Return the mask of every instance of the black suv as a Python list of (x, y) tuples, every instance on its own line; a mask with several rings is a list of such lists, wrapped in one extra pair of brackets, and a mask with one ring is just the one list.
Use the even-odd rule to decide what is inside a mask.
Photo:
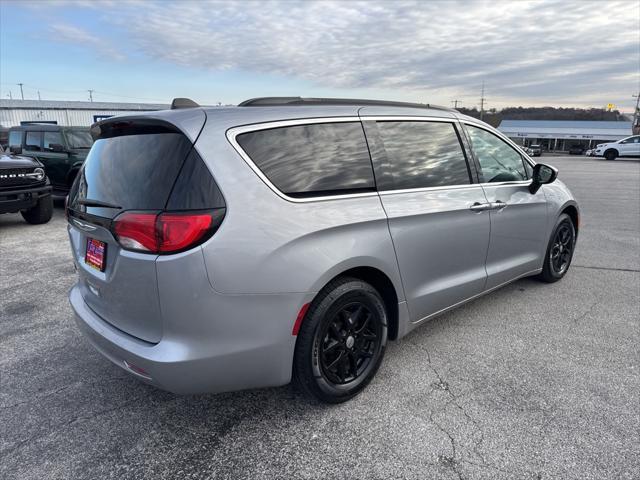
[(51, 187), (47, 178), (42, 164), (33, 158), (4, 154), (0, 146), (0, 213), (15, 213), (19, 211), (27, 222), (31, 224), (39, 224), (46, 223), (51, 219), (53, 211), (53, 202), (51, 194)]
[(16, 154), (23, 154), (35, 158), (43, 164), (46, 174), (50, 181), (55, 194), (66, 195), (72, 184), (92, 145), (93, 141), (88, 127), (71, 127), (43, 124), (33, 124), (10, 128), (8, 138), (9, 149)]

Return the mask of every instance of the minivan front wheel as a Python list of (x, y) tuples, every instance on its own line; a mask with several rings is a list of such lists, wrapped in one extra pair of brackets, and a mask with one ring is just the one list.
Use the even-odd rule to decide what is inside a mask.
[(387, 337), (387, 316), (383, 300), (374, 287), (359, 279), (345, 277), (333, 281), (319, 293), (306, 314), (299, 332), (295, 351), (293, 371), (295, 381), (305, 393), (323, 402), (338, 403), (351, 399), (363, 390), (377, 372), (383, 358)]
[(542, 272), (539, 276), (540, 279), (548, 283), (552, 283), (562, 279), (567, 272), (571, 263), (574, 251), (576, 239), (576, 234), (574, 225), (570, 217), (566, 214), (561, 214), (557, 221), (548, 245)]

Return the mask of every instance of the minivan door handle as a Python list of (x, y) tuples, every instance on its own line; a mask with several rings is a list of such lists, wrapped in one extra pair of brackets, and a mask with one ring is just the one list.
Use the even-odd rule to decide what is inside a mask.
[(491, 205), (492, 205), (491, 209), (496, 211), (500, 211), (507, 207), (507, 203), (503, 202), (498, 200), (498, 201), (492, 203)]
[(482, 203), (476, 202), (470, 206), (469, 209), (474, 212), (480, 212), (492, 209), (492, 204), (490, 203)]

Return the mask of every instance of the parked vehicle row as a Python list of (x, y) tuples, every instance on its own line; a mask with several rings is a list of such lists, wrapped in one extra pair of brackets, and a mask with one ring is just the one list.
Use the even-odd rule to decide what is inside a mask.
[(95, 142), (68, 197), (68, 231), (79, 280), (69, 293), (78, 326), (102, 355), (143, 381), (179, 393), (212, 392), (281, 385), (294, 379), (304, 391), (323, 402), (343, 402), (358, 394), (368, 384), (382, 362), (387, 341), (398, 339), (434, 316), (521, 277), (535, 275), (550, 283), (561, 279), (569, 269), (579, 229), (578, 205), (551, 166), (534, 163), (522, 149), (489, 125), (446, 108), (413, 104), (333, 99), (264, 98), (247, 101), (234, 108), (200, 108), (191, 101), (173, 102), (177, 109), (103, 120), (92, 127)]
[(39, 124), (33, 124), (14, 127), (9, 128), (8, 139), (8, 148), (12, 153), (31, 157), (39, 161), (44, 167), (46, 174), (50, 181), (55, 194), (66, 195), (70, 188), (93, 143), (88, 127), (66, 127), (57, 125)]

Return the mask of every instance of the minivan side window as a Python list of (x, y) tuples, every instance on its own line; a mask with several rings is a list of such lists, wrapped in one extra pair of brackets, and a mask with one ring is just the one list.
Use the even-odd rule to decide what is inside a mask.
[(22, 131), (16, 130), (9, 132), (9, 147), (22, 147)]
[(484, 182), (490, 183), (495, 182), (520, 181), (526, 180), (528, 177), (522, 156), (513, 148), (497, 136), (483, 129), (467, 124), (466, 129), (470, 139), (473, 151), (480, 165), (481, 170), (480, 174)]
[(253, 162), (277, 189), (288, 195), (295, 197), (303, 197), (329, 195), (375, 191), (374, 175), (363, 130), (360, 122), (337, 122), (289, 126), (253, 131), (237, 135), (236, 140)]
[(406, 189), (471, 184), (471, 179), (467, 162), (460, 141), (453, 124), (449, 122), (407, 121), (377, 121), (377, 128), (393, 179), (392, 186), (384, 186), (380, 189)]
[(42, 132), (31, 131), (27, 131), (26, 134), (25, 146), (25, 150), (30, 151), (41, 151), (42, 149), (41, 144), (42, 146)]

